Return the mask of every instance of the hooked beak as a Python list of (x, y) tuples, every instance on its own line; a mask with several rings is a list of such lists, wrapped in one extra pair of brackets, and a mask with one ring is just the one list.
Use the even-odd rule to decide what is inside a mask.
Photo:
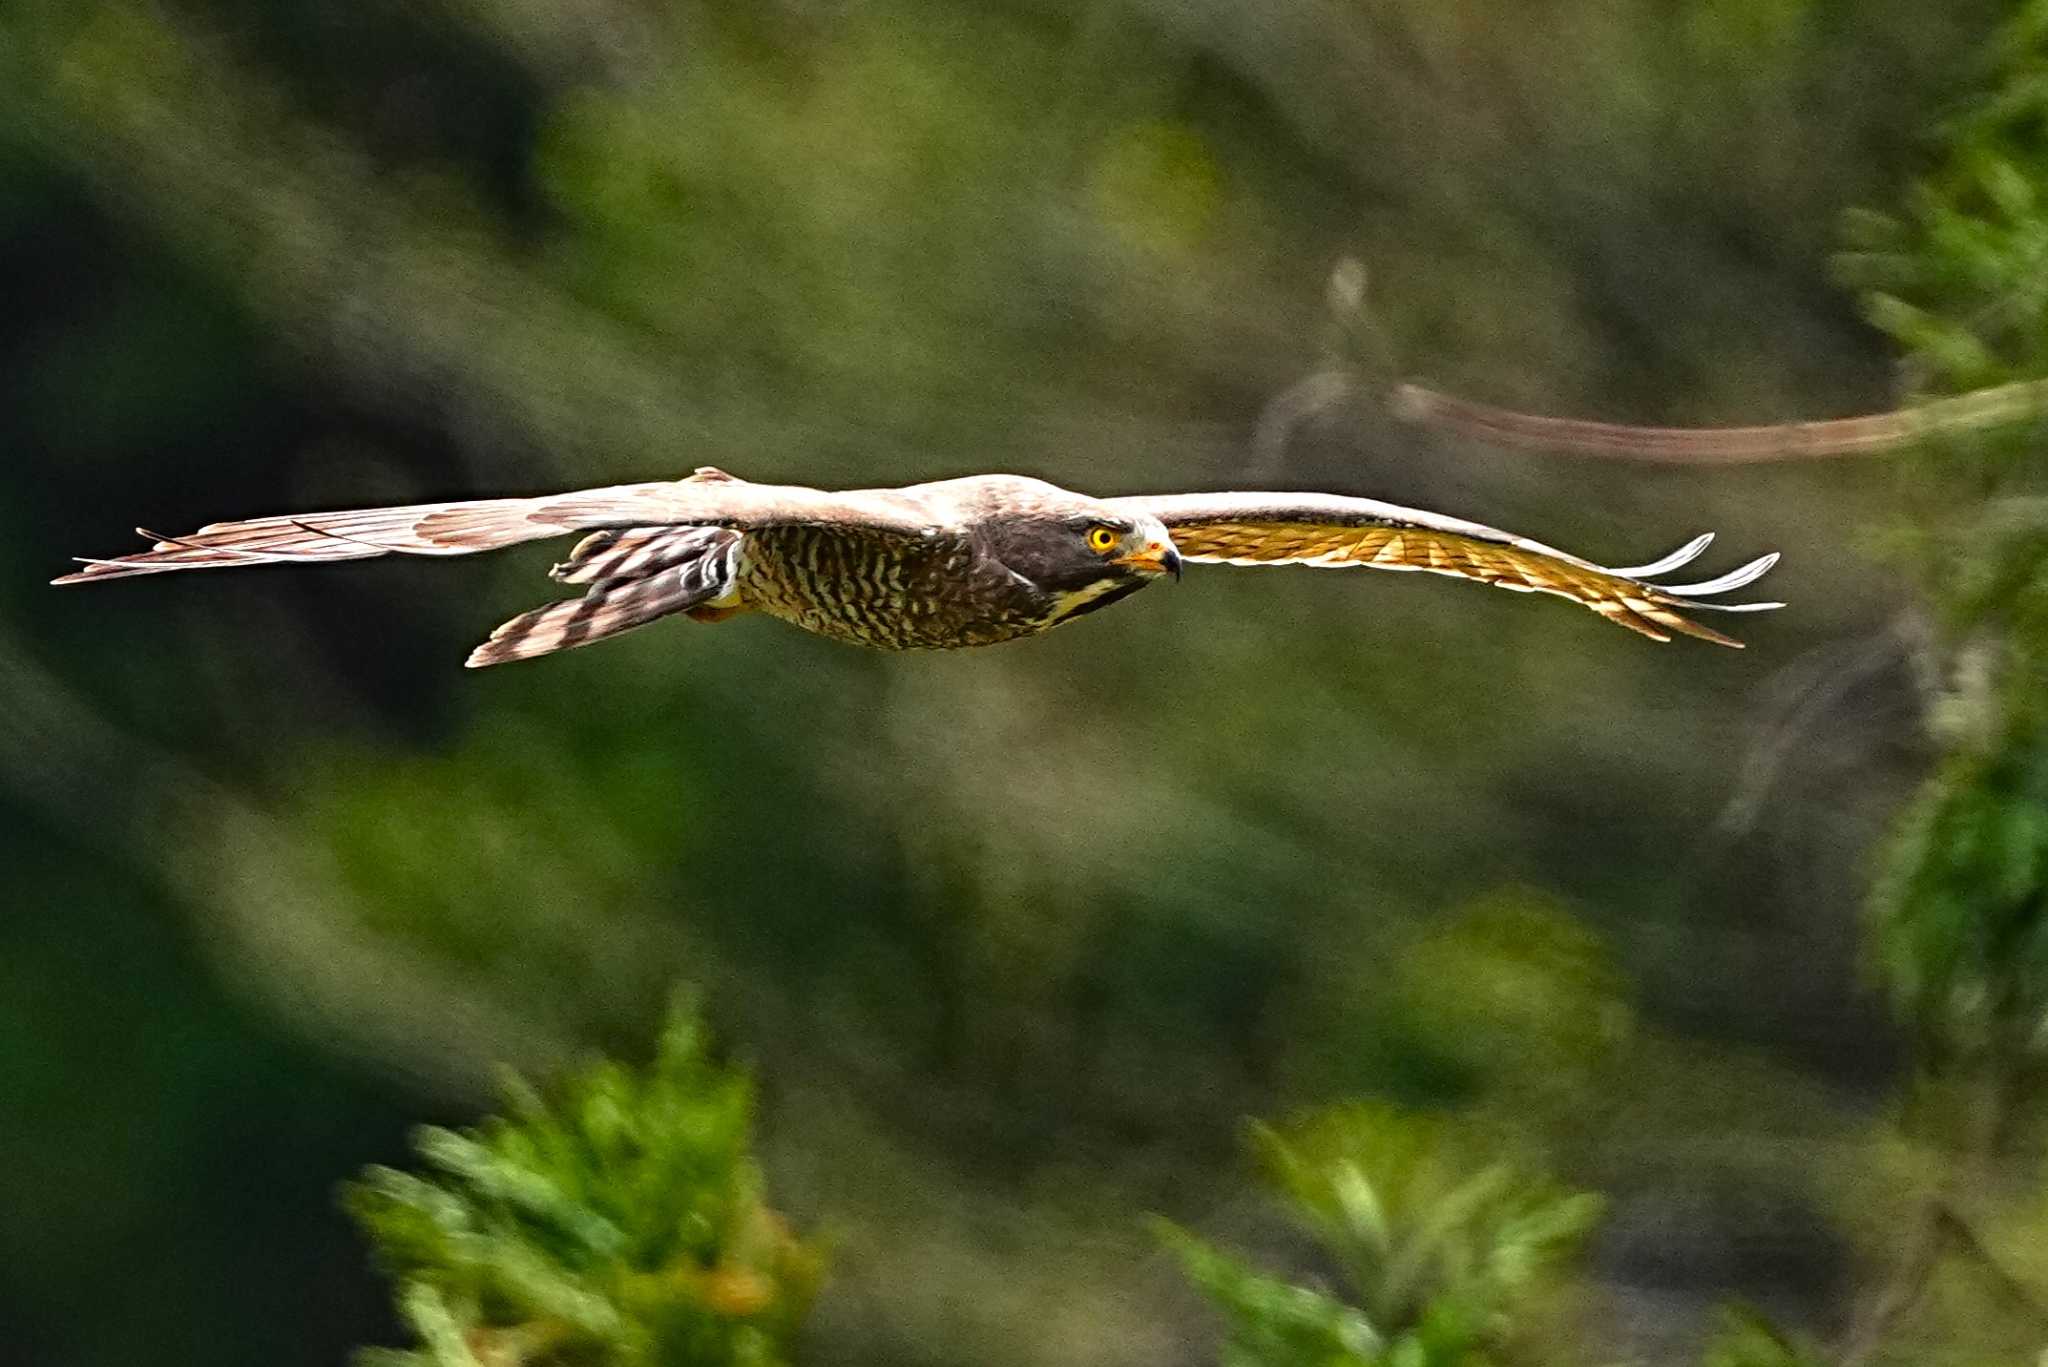
[(1171, 544), (1158, 540), (1148, 542), (1140, 549), (1111, 562), (1151, 575), (1170, 575), (1178, 581), (1181, 577), (1183, 562), (1181, 555)]

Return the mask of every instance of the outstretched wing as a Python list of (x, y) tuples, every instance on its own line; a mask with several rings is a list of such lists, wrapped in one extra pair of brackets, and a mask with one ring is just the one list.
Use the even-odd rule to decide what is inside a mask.
[(1624, 568), (1603, 567), (1560, 550), (1483, 525), (1369, 499), (1318, 494), (1230, 493), (1114, 498), (1110, 505), (1160, 518), (1186, 561), (1245, 565), (1290, 564), (1429, 572), (1464, 578), (1515, 591), (1550, 593), (1581, 603), (1613, 622), (1662, 642), (1675, 632), (1739, 649), (1741, 643), (1686, 618), (1676, 609), (1745, 612), (1780, 608), (1777, 602), (1731, 603), (1703, 601), (1706, 597), (1739, 589), (1764, 575), (1780, 558), (1773, 552), (1719, 577), (1686, 585), (1648, 582), (1694, 560), (1713, 538), (1707, 533), (1654, 563)]
[(353, 560), (395, 554), (458, 556), (579, 531), (698, 525), (739, 529), (794, 523), (834, 523), (917, 534), (929, 525), (928, 513), (889, 491), (830, 493), (802, 487), (752, 484), (707, 467), (684, 480), (608, 487), (560, 495), (485, 500), (270, 517), (210, 524), (186, 536), (164, 536), (138, 529), (155, 544), (149, 550), (115, 558), (81, 560), (85, 568), (52, 581), (65, 584), (198, 568)]

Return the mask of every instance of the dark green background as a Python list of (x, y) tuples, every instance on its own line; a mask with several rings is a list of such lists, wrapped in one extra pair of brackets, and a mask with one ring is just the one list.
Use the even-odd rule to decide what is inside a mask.
[[(783, 1206), (838, 1233), (811, 1354), (818, 1363), (1131, 1364), (1205, 1361), (1213, 1333), (1137, 1221), (1147, 1209), (1283, 1249), (1243, 1176), (1240, 1120), (1358, 1094), (1461, 1107), (1611, 1195), (1579, 1341), (1651, 1362), (1690, 1351), (1707, 1304), (1743, 1294), (1826, 1328), (1903, 1162), (1873, 1135), (1900, 1054), (1863, 974), (1858, 911), (1873, 842), (1926, 761), (1911, 680), (1879, 635), (1911, 602), (1864, 531), (1906, 511), (1884, 461), (1687, 470), (1493, 452), (1399, 426), (1354, 395), (1261, 452), (1253, 435), (1279, 395), (1338, 356), (1520, 408), (1639, 422), (1758, 422), (1886, 407), (1891, 353), (1828, 273), (1842, 209), (1893, 205), (2004, 5), (1910, 0), (1560, 3), (1064, 0), (988, 4), (13, 1), (0, 16), (0, 1321), (10, 1359), (70, 1364), (327, 1362), (397, 1332), (331, 1190), (364, 1162), (397, 1158), (407, 1124), (475, 1115), (499, 1061), (541, 1070), (593, 1046), (642, 1053), (672, 983), (696, 982), (723, 1037), (761, 1069), (765, 1159)], [(546, 548), (461, 564), (406, 562), (48, 590), (69, 555), (119, 553), (136, 522), (173, 534), (217, 517), (658, 479), (704, 462), (763, 480), (875, 485), (1006, 468), (1101, 492), (1280, 484), (1369, 494), (1489, 521), (1606, 561), (1630, 564), (1715, 527), (1715, 567), (1775, 546), (1786, 613), (1740, 621), (1746, 653), (1642, 642), (1565, 606), (1428, 578), (1207, 570), (1041, 641), (958, 656), (871, 657), (769, 623), (667, 624), (595, 650), (477, 675), (456, 666), (493, 623), (546, 597)], [(1325, 283), (1344, 257), (1369, 269), (1371, 328), (1332, 321)], [(1799, 714), (1815, 685), (1862, 663), (1858, 683)]]

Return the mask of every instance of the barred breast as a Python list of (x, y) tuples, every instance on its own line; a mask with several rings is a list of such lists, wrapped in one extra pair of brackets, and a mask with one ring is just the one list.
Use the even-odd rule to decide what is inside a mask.
[(850, 527), (814, 525), (758, 529), (748, 534), (737, 579), (745, 605), (829, 638), (881, 649), (948, 649), (995, 643), (1043, 630), (1052, 624), (1054, 608), (1043, 595), (977, 556), (966, 537), (943, 535), (917, 540)]

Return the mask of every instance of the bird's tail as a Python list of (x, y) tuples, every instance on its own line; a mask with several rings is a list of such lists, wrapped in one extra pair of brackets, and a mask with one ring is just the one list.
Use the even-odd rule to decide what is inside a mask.
[(465, 664), (473, 668), (540, 656), (614, 636), (679, 611), (736, 606), (735, 580), (742, 534), (722, 528), (635, 529), (622, 534), (619, 551), (654, 567), (653, 572), (631, 577), (599, 577), (584, 597), (548, 604), (507, 621), (471, 653)]

